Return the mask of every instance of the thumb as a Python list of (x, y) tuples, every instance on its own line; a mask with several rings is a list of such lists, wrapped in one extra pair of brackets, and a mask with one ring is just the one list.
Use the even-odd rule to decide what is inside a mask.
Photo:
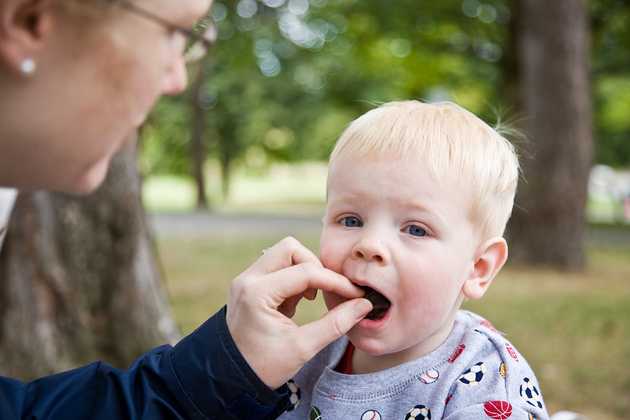
[(344, 335), (370, 312), (373, 307), (370, 301), (364, 298), (356, 298), (340, 304), (331, 310), (320, 319), (299, 327), (297, 335), (297, 339), (301, 341), (310, 352), (309, 359), (319, 352), (323, 348), (338, 338)]

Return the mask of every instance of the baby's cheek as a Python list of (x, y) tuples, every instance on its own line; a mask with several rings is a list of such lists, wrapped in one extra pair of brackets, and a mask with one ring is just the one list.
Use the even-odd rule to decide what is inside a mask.
[(324, 267), (339, 273), (341, 268), (336, 260), (335, 256), (335, 252), (329, 248), (325, 246), (320, 248), (320, 260)]

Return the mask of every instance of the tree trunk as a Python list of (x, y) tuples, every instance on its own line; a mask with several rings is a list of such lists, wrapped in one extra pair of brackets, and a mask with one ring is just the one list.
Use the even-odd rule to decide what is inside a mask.
[(192, 124), (191, 153), (193, 168), (193, 175), (195, 182), (197, 194), (197, 209), (208, 209), (208, 201), (206, 191), (206, 185), (204, 171), (204, 166), (207, 154), (204, 140), (206, 129), (206, 117), (207, 107), (204, 103), (203, 87), (209, 72), (210, 63), (208, 58), (204, 58), (201, 63), (191, 88)]
[(127, 366), (138, 355), (156, 345), (175, 342), (180, 335), (171, 315), (140, 198), (140, 191), (134, 148), (129, 148), (115, 157), (106, 182), (95, 194), (84, 198), (44, 192), (25, 193), (18, 196), (0, 261), (0, 371), (4, 375), (28, 379), (77, 366), (96, 359), (102, 359), (119, 367)]
[(575, 270), (583, 268), (585, 261), (583, 241), (588, 178), (593, 154), (591, 96), (589, 78), (589, 34), (586, 1), (582, 0), (519, 0), (514, 2), (516, 21), (517, 55), (519, 74), (519, 102), (523, 119), (521, 127), (528, 138), (521, 156), (525, 181), (519, 187), (516, 206), (509, 230), (512, 259), (522, 263), (548, 265), (563, 269)]

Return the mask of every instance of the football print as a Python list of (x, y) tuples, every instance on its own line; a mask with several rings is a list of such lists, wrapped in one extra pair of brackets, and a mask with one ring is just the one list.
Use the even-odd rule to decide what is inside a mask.
[(499, 370), (499, 374), (502, 376), (500, 377), (506, 378), (507, 374), (507, 368), (506, 364), (502, 362), (500, 365)]
[(362, 414), (361, 419), (362, 420), (381, 420), (381, 416), (377, 411), (373, 410), (368, 410)]
[(496, 400), (498, 401), (487, 401), (484, 405), (484, 411), (487, 416), (493, 419), (502, 420), (508, 419), (512, 413), (512, 407), (510, 403), (506, 401)]
[(522, 383), (519, 388), (519, 392), (524, 401), (532, 406), (542, 409), (543, 407), (541, 395), (538, 389), (534, 383), (529, 378), (525, 377)]
[(486, 367), (483, 362), (479, 362), (467, 370), (460, 376), (459, 381), (467, 385), (475, 385), (479, 383), (483, 378), (486, 371)]
[(405, 420), (415, 420), (413, 419), (422, 420), (431, 419), (431, 412), (429, 408), (423, 405), (416, 405), (406, 414)]

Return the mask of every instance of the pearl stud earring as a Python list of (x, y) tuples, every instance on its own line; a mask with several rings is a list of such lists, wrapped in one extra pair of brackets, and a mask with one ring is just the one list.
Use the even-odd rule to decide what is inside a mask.
[(36, 65), (33, 59), (29, 58), (26, 58), (21, 62), (20, 67), (21, 72), (26, 75), (31, 75), (35, 72), (36, 68)]

